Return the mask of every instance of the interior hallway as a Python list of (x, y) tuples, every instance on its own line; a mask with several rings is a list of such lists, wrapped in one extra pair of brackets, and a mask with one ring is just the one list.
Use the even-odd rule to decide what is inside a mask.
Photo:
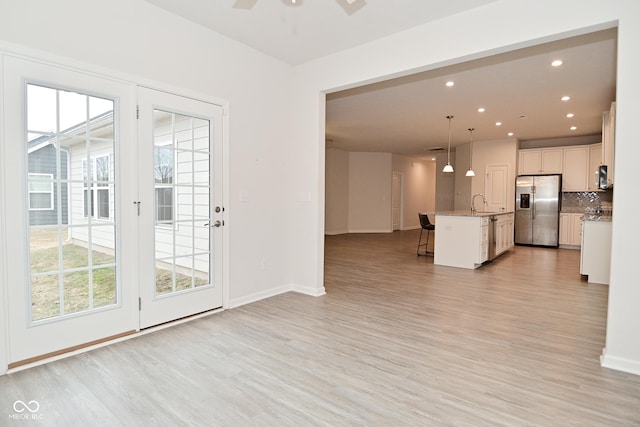
[(196, 426), (369, 425), (467, 425), (471, 426), (566, 425), (597, 426), (640, 425), (640, 377), (599, 367), (599, 358), (605, 339), (607, 286), (589, 284), (580, 279), (578, 251), (518, 247), (476, 271), (433, 266), (433, 258), (415, 256), (418, 230), (384, 234), (339, 235), (326, 237), (326, 296), (317, 298), (289, 293), (210, 316), (39, 367), (0, 377), (0, 425), (19, 425), (10, 421), (15, 400), (39, 402), (38, 425), (192, 425)]

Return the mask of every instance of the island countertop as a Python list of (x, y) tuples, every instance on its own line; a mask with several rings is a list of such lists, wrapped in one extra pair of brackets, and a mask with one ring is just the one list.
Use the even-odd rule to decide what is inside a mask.
[(428, 212), (426, 213), (435, 216), (457, 216), (480, 217), (487, 217), (499, 215), (511, 214), (514, 212), (510, 211), (491, 212), (485, 211), (477, 211), (473, 212), (470, 210), (453, 210), (451, 211), (444, 211)]
[(612, 221), (612, 217), (611, 215), (591, 214), (586, 214), (582, 216), (582, 220), (585, 221), (593, 221), (610, 222)]

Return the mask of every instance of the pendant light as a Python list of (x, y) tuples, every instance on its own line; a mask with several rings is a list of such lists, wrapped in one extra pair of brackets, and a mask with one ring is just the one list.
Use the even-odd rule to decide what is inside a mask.
[(448, 131), (448, 144), (447, 159), (447, 163), (444, 167), (442, 171), (442, 172), (447, 173), (453, 173), (454, 171), (453, 167), (450, 163), (450, 156), (451, 134), (451, 120), (452, 120), (454, 116), (453, 115), (449, 115), (445, 117), (449, 120)]
[(473, 140), (472, 134), (475, 129), (473, 128), (469, 128), (470, 136), (470, 141), (469, 168), (465, 175), (467, 177), (474, 177), (475, 175), (474, 171), (472, 169), (472, 158), (473, 152), (472, 148)]

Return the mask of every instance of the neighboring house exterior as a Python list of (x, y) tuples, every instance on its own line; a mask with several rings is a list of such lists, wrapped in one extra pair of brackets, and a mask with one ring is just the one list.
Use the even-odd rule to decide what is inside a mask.
[(113, 112), (110, 111), (92, 119), (87, 127), (84, 123), (78, 126), (83, 129), (75, 133), (69, 141), (70, 155), (70, 222), (69, 237), (77, 244), (82, 245), (89, 241), (89, 232), (92, 248), (106, 252), (112, 252), (115, 247), (115, 207), (114, 202), (115, 176), (114, 152), (115, 148)]
[[(66, 238), (79, 246), (89, 246), (104, 253), (113, 253), (115, 246), (115, 148), (113, 112), (109, 111), (61, 132), (59, 136), (42, 136), (29, 143), (30, 226), (46, 226), (69, 225)], [(209, 121), (158, 111), (154, 130), (155, 232), (156, 259), (160, 268), (169, 268), (173, 264), (184, 274), (190, 274), (191, 269), (195, 269), (199, 275), (208, 278), (209, 264), (209, 201), (210, 197), (209, 166)]]
[[(93, 118), (88, 122), (82, 122), (53, 136), (44, 135), (28, 142), (29, 226), (48, 226), (69, 225), (68, 238), (81, 245), (86, 245), (91, 232), (92, 248), (102, 247), (112, 251), (115, 246), (115, 232), (113, 223), (115, 210), (113, 202), (114, 186), (114, 165), (112, 160), (114, 152), (113, 112), (109, 111)], [(87, 227), (90, 223), (92, 230)]]
[[(34, 139), (28, 143), (28, 202), (29, 224), (33, 226), (57, 224), (59, 214), (61, 224), (68, 224), (69, 216), (69, 193), (68, 184), (60, 182), (59, 186), (57, 180), (58, 166), (57, 151), (55, 138), (45, 136)], [(69, 171), (69, 150), (63, 146), (60, 150), (59, 168), (60, 180), (67, 180)]]

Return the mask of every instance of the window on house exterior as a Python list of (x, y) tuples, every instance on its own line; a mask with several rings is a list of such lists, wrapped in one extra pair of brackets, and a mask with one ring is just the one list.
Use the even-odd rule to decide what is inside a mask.
[(156, 225), (163, 225), (167, 226), (172, 224), (174, 220), (174, 191), (173, 187), (174, 179), (174, 151), (172, 145), (154, 146), (154, 165), (155, 187), (155, 217)]
[(82, 161), (84, 189), (83, 193), (84, 195), (83, 212), (84, 218), (89, 216), (100, 219), (109, 219), (110, 215), (109, 175), (110, 161), (109, 155), (94, 157), (88, 163), (86, 159)]
[(28, 176), (29, 183), (28, 184), (28, 188), (29, 210), (54, 210), (54, 203), (53, 174), (29, 173)]

